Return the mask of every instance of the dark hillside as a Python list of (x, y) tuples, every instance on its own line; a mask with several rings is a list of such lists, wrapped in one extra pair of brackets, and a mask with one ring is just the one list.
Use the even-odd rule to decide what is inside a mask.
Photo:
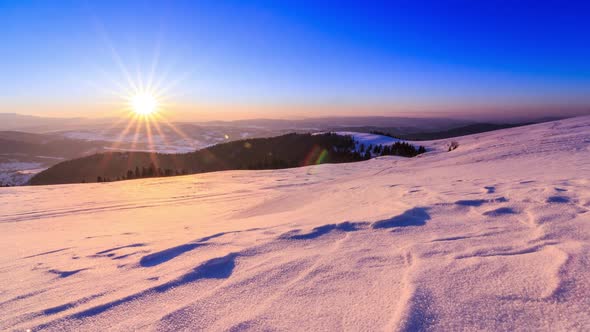
[(434, 132), (418, 133), (403, 135), (402, 138), (408, 140), (431, 140), (444, 139), (469, 135), (492, 131), (497, 130), (510, 128), (528, 125), (532, 123), (508, 124), (502, 124), (482, 123), (477, 124), (473, 124), (443, 131)]
[(462, 136), (480, 133), (502, 129), (510, 128), (528, 125), (533, 123), (504, 124), (486, 123), (477, 123), (439, 131), (426, 131), (416, 130), (416, 128), (402, 127), (377, 127), (373, 126), (353, 127), (332, 128), (333, 131), (351, 131), (372, 133), (389, 136), (405, 140), (419, 141), (424, 140), (430, 140), (445, 139)]
[[(99, 182), (158, 176), (170, 176), (174, 175), (238, 169), (279, 169), (325, 163), (338, 163), (360, 161), (370, 157), (356, 152), (353, 137), (328, 133), (315, 135), (309, 134), (289, 134), (277, 137), (252, 139), (223, 143), (190, 153), (178, 154), (167, 154), (144, 152), (108, 152), (62, 162), (38, 174), (31, 179), (30, 183), (34, 185), (87, 182)], [(423, 152), (406, 143), (397, 143), (393, 147), (384, 149), (379, 153), (411, 157)]]

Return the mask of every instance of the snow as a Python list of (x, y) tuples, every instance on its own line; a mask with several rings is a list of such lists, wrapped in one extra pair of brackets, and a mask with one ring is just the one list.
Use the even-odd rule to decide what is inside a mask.
[[(351, 136), (355, 142), (355, 146), (354, 151), (363, 152), (371, 146), (378, 146), (391, 145), (397, 142), (402, 142), (403, 140), (383, 135), (367, 133), (360, 132), (346, 131), (335, 131), (334, 134), (345, 136)], [(424, 144), (421, 142), (407, 142), (417, 147)], [(371, 156), (378, 156), (372, 151), (370, 151)], [(326, 132), (317, 132), (313, 135), (322, 134)], [(365, 148), (361, 148), (362, 145)]]
[(402, 140), (394, 138), (387, 136), (375, 134), (357, 132), (343, 131), (338, 131), (334, 134), (352, 136), (355, 142), (359, 144), (364, 144), (366, 148), (370, 145), (376, 146), (377, 145), (391, 145)]
[(13, 186), (18, 185), (22, 185), (28, 182), (35, 174), (40, 172), (47, 168), (40, 163), (30, 162), (9, 161), (11, 162), (4, 162), (0, 163), (0, 184)]
[(383, 157), (356, 163), (266, 171), (231, 171), (179, 177), (146, 179), (111, 183), (5, 188), (0, 191), (0, 330), (118, 330), (407, 330), (588, 330), (590, 320), (590, 116), (461, 137), (459, 149), (446, 153), (447, 140), (426, 142), (431, 151), (411, 159)]

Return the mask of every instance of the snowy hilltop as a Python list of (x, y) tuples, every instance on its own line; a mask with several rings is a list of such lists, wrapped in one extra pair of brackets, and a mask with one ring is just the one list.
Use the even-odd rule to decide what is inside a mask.
[(569, 119), (455, 138), (460, 147), (449, 152), (449, 140), (423, 142), (428, 152), (412, 158), (386, 156), (355, 163), (330, 164), (278, 170), (233, 171), (105, 183), (3, 188), (0, 192), (0, 330), (64, 331), (193, 330), (367, 331), (466, 330), (589, 330), (590, 320), (590, 116)]

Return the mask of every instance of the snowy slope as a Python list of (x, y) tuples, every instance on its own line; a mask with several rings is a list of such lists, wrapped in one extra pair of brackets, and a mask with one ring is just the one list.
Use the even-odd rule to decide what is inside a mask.
[(390, 145), (396, 142), (400, 142), (401, 140), (387, 136), (368, 133), (354, 132), (344, 131), (334, 132), (339, 135), (347, 135), (352, 136), (355, 142), (359, 144), (363, 144), (368, 147), (370, 145), (376, 146), (377, 145)]
[[(335, 131), (334, 134), (345, 136), (351, 136), (355, 142), (355, 146), (354, 150), (358, 152), (363, 153), (369, 149), (376, 146), (380, 146), (391, 145), (397, 142), (405, 142), (399, 139), (383, 135), (367, 133), (360, 132), (346, 131)], [(415, 142), (407, 141), (411, 144), (416, 148), (424, 146), (423, 142)], [(376, 153), (371, 149), (369, 154), (373, 157), (379, 156), (381, 153)]]
[(288, 170), (219, 172), (200, 175), (96, 184), (9, 188), (0, 189), (0, 330), (196, 330), (440, 330), (590, 330), (590, 116), (462, 137), (459, 149), (445, 153), (446, 140), (426, 143), (432, 151), (411, 159), (385, 157), (352, 164), (322, 165)]

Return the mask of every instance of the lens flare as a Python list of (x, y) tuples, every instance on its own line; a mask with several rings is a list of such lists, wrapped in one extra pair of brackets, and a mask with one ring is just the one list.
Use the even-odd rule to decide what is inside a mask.
[(156, 99), (153, 95), (146, 93), (139, 93), (141, 94), (134, 95), (131, 99), (131, 107), (134, 112), (139, 115), (149, 115), (157, 111), (158, 103)]

